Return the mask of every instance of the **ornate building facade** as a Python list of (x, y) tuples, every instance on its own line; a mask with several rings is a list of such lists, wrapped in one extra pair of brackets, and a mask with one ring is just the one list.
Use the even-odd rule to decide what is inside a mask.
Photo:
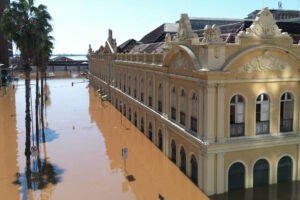
[(117, 54), (116, 42), (112, 37), (111, 30), (105, 45), (100, 51), (94, 52), (90, 49), (89, 57), (90, 79), (91, 84), (110, 100), (113, 105), (144, 134), (202, 190), (208, 195), (219, 194), (238, 188), (247, 188), (296, 180), (300, 180), (300, 114), (299, 110), (300, 96), (300, 44), (294, 44), (290, 35), (279, 29), (270, 11), (266, 8), (259, 12), (249, 28), (241, 31), (237, 34), (233, 43), (227, 43), (222, 40), (220, 28), (216, 26), (206, 26), (201, 38), (192, 30), (190, 21), (186, 14), (182, 14), (176, 35), (166, 34), (165, 42), (145, 45), (138, 45), (132, 49), (145, 49), (144, 53), (132, 52)]

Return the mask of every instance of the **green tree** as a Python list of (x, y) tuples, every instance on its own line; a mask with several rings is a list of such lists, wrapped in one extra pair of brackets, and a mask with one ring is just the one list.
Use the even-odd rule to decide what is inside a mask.
[(52, 42), (53, 38), (50, 34), (52, 31), (52, 27), (50, 23), (51, 17), (47, 10), (47, 7), (44, 5), (39, 5), (35, 10), (36, 17), (35, 20), (35, 32), (37, 35), (36, 40), (37, 47), (36, 45), (34, 56), (34, 63), (37, 67), (36, 74), (36, 103), (35, 101), (36, 109), (36, 139), (38, 148), (39, 150), (39, 95), (39, 76), (41, 80), (41, 119), (42, 125), (43, 141), (45, 142), (44, 126), (43, 109), (44, 105), (43, 86), (43, 82), (45, 75), (47, 65), (51, 55), (52, 54), (53, 44)]
[(18, 2), (14, 1), (11, 4), (9, 8), (5, 10), (1, 19), (1, 28), (3, 32), (10, 40), (14, 41), (17, 47), (20, 51), (21, 64), (25, 73), (25, 100), (26, 104), (25, 109), (25, 124), (26, 130), (25, 153), (26, 156), (30, 156), (30, 132), (31, 128), (30, 121), (31, 123), (30, 106), (30, 79), (31, 65), (36, 63), (38, 57), (37, 53), (41, 52), (44, 47), (42, 47), (45, 39), (46, 38), (50, 39), (48, 34), (53, 30), (49, 22), (52, 19), (46, 9), (46, 6), (41, 5), (37, 7), (34, 6), (34, 0), (19, 0)]

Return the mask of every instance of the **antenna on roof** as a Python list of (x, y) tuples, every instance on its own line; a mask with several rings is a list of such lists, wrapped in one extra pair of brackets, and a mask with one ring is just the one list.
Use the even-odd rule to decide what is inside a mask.
[(281, 11), (282, 7), (282, 2), (280, 0), (278, 3), (278, 9), (280, 9)]

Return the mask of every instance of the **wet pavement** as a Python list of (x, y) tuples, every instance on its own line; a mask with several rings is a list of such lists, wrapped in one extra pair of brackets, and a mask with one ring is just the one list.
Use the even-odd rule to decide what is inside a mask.
[[(93, 89), (88, 87), (88, 82), (82, 78), (71, 77), (47, 80), (48, 97), (45, 111), (46, 137), (46, 143), (40, 143), (40, 158), (31, 156), (31, 177), (29, 182), (26, 173), (26, 160), (24, 155), (25, 143), (25, 89), (24, 82), (20, 81), (15, 89), (9, 88), (5, 96), (1, 90), (0, 95), (0, 199), (51, 199), (58, 200), (62, 199), (83, 200), (103, 199), (116, 200), (130, 200), (134, 199), (143, 200), (158, 200), (160, 195), (166, 200), (193, 200), (208, 199), (169, 159), (165, 157), (161, 151), (142, 134), (108, 102), (101, 102), (98, 96)], [(122, 159), (121, 152), (122, 147), (128, 147), (128, 157), (126, 162)], [(36, 140), (32, 137), (32, 144), (36, 144)], [(40, 170), (41, 176), (37, 175)]]

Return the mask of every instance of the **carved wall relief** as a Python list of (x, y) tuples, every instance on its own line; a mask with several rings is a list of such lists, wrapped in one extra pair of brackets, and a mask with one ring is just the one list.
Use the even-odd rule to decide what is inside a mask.
[(270, 51), (266, 50), (267, 51), (264, 51), (262, 56), (257, 56), (247, 63), (242, 66), (239, 71), (242, 72), (252, 72), (271, 71), (281, 71), (287, 69), (291, 68), (290, 67), (288, 63), (272, 55)]

